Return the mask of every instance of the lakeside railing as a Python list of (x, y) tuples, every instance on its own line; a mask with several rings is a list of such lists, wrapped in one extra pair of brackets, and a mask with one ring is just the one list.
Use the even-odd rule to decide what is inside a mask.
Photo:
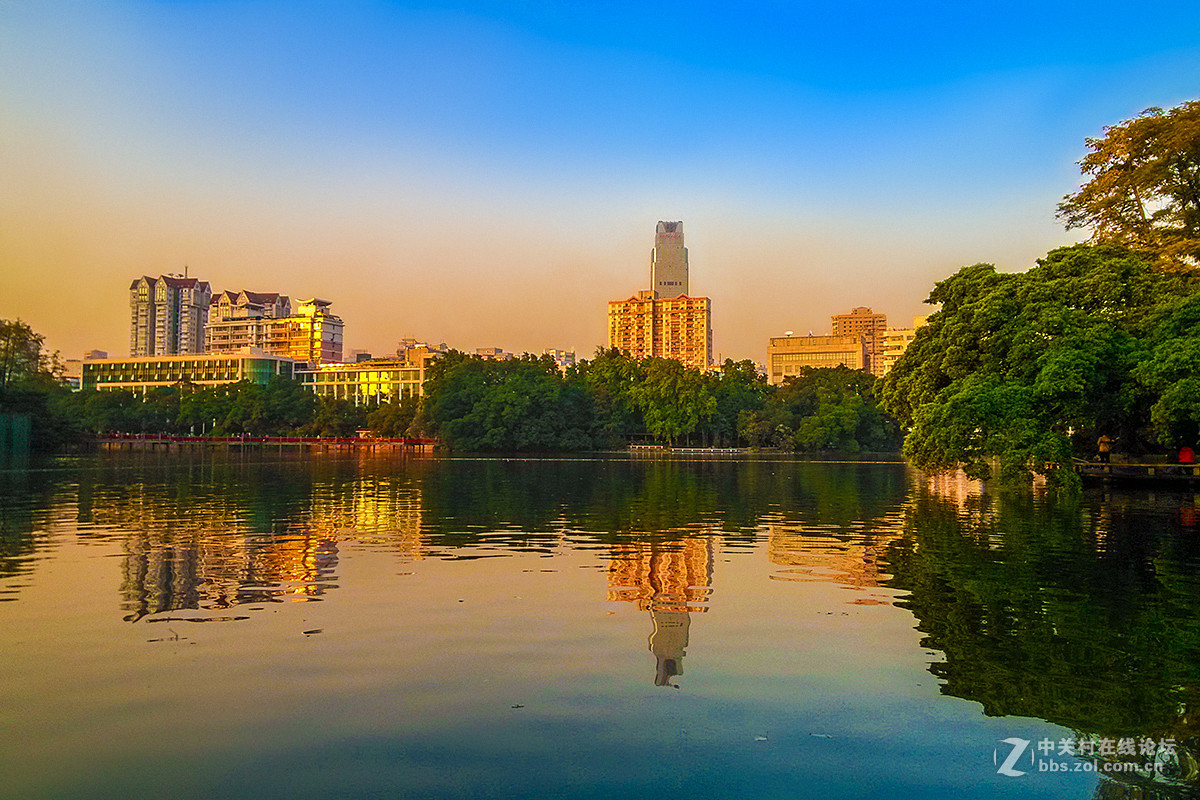
[(414, 437), (329, 437), (233, 435), (229, 436), (185, 435), (158, 433), (110, 433), (93, 434), (88, 440), (100, 446), (123, 446), (188, 445), (241, 446), (259, 445), (266, 446), (321, 446), (372, 447), (387, 446), (396, 447), (431, 448), (439, 443), (439, 439)]
[(1075, 460), (1075, 469), (1082, 477), (1089, 478), (1135, 480), (1170, 482), (1174, 481), (1193, 482), (1200, 482), (1200, 464), (1188, 463), (1152, 462), (1130, 462), (1114, 460), (1110, 463), (1093, 461)]

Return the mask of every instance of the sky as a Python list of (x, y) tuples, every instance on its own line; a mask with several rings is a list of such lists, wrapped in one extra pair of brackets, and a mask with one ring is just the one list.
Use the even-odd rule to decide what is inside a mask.
[(1051, 248), (1086, 239), (1054, 219), (1057, 202), (1078, 187), (1085, 139), (1152, 106), (1167, 108), (1200, 96), (1200, 3), (816, 3), (769, 0), (742, 3), (501, 0), (474, 2), (79, 2), (0, 0), (0, 318), (22, 318), (68, 359), (92, 349), (128, 354), (128, 286), (137, 276), (187, 272), (223, 289), (327, 298), (345, 322), (345, 346), (388, 355), (403, 337), (519, 352), (568, 347), (587, 357), (606, 340), (607, 303), (646, 289), (656, 221), (683, 220), (692, 294), (711, 297), (715, 353), (764, 362), (767, 338), (785, 331), (828, 333), (830, 315), (863, 305), (887, 314), (891, 327), (908, 327), (935, 282), (966, 265), (987, 261), (1006, 271), (1024, 270)]

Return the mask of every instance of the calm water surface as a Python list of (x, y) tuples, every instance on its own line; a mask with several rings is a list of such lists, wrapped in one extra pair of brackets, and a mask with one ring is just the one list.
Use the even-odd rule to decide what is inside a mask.
[(955, 797), (1186, 798), (1200, 786), (1200, 537), (1193, 494), (1093, 492), (1071, 501), (989, 494), (964, 481), (927, 482), (900, 464), (638, 459), (504, 460), (369, 456), (155, 456), (126, 452), (0, 471), (0, 796), (19, 798), (521, 797), (894, 798)]

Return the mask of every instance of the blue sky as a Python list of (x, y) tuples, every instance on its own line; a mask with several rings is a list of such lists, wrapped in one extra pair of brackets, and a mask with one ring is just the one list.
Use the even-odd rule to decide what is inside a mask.
[(988, 260), (1007, 270), (1024, 269), (1049, 248), (1083, 238), (1054, 221), (1056, 201), (1076, 187), (1085, 138), (1152, 105), (1168, 107), (1200, 95), (1200, 6), (1194, 3), (969, 5), (853, 3), (654, 4), (509, 2), (431, 3), (39, 2), (0, 0), (0, 199), (0, 314), (25, 318), (68, 356), (95, 347), (122, 355), (127, 345), (127, 287), (133, 276), (189, 269), (220, 288), (243, 288), (329, 298), (347, 323), (347, 345), (386, 353), (403, 335), (518, 351), (567, 346), (588, 353), (604, 340), (606, 303), (644, 288), (655, 221), (683, 219), (692, 263), (692, 292), (713, 298), (716, 350), (726, 357), (764, 359), (766, 338), (786, 329), (825, 331), (829, 315), (867, 304), (905, 326), (935, 281), (965, 264)]

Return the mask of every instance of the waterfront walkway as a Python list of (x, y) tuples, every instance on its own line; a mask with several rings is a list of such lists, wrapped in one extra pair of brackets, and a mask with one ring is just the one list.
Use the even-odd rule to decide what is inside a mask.
[(263, 448), (294, 449), (301, 451), (355, 450), (412, 450), (423, 451), (432, 450), (439, 440), (430, 438), (318, 437), (238, 436), (198, 436), (159, 434), (125, 434), (113, 433), (96, 435), (90, 440), (102, 449), (150, 450), (161, 449), (171, 450), (201, 448)]

